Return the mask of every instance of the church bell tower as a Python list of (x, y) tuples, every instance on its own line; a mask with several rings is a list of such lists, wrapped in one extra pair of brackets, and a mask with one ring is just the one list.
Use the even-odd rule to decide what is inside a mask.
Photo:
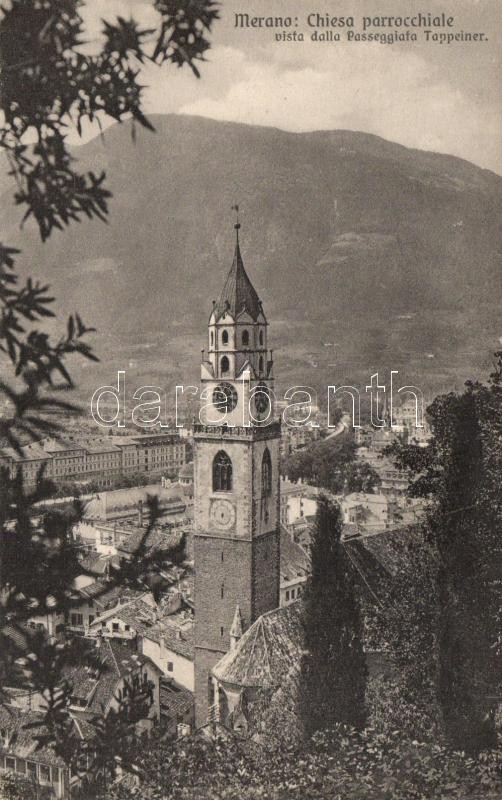
[(197, 726), (207, 723), (215, 703), (212, 668), (231, 647), (234, 640), (236, 614), (244, 632), (260, 615), (279, 606), (279, 459), (280, 423), (275, 417), (273, 389), (273, 359), (267, 341), (267, 322), (261, 302), (244, 268), (239, 245), (239, 225), (237, 221), (234, 259), (218, 301), (213, 303), (208, 326), (207, 354), (203, 351), (201, 370), (201, 406), (194, 434), (194, 505), (195, 519), (194, 542), (195, 576), (195, 710)]

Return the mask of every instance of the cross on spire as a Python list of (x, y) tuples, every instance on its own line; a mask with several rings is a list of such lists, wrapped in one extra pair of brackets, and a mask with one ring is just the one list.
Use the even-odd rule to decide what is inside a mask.
[(239, 220), (239, 205), (237, 204), (232, 206), (232, 210), (236, 212), (236, 221), (234, 225), (234, 227), (236, 231), (236, 235), (237, 245), (239, 242), (239, 230), (241, 226)]
[(238, 214), (239, 206), (232, 206), (232, 210), (237, 213), (237, 220), (234, 226), (236, 233), (236, 241), (233, 261), (218, 302), (213, 308), (216, 321), (227, 311), (229, 310), (234, 319), (245, 309), (252, 319), (256, 322), (262, 310), (258, 296), (244, 268), (240, 251), (239, 236), (240, 224)]

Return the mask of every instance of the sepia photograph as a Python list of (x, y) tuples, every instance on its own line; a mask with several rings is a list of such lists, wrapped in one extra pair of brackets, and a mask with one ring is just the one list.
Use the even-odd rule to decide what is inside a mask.
[(0, 25), (0, 800), (502, 800), (502, 0), (261, 0), (1, 0)]

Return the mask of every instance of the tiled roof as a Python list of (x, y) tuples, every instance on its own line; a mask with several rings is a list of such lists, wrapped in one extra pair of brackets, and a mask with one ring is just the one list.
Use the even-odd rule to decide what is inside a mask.
[(112, 609), (121, 602), (125, 603), (130, 600), (144, 598), (146, 592), (125, 586), (113, 586), (107, 589), (107, 584), (97, 580), (90, 584), (79, 589), (79, 593), (85, 598), (89, 598), (94, 600), (99, 607), (106, 609)]
[(303, 577), (307, 575), (310, 569), (309, 558), (303, 547), (296, 543), (285, 527), (281, 525), (280, 530), (280, 569), (281, 577), (288, 581), (298, 577)]
[(385, 495), (368, 493), (350, 493), (343, 498), (341, 502), (348, 506), (367, 503), (378, 504), (384, 506), (389, 505), (389, 500)]
[(163, 639), (166, 648), (189, 660), (194, 660), (194, 647), (193, 628), (185, 628), (187, 629), (176, 628), (171, 624), (161, 622), (143, 633), (143, 637), (158, 643)]
[(95, 716), (88, 712), (72, 711), (70, 715), (73, 720), (78, 732), (82, 739), (92, 739), (96, 733), (96, 729), (93, 723)]
[(164, 487), (155, 484), (142, 487), (135, 487), (106, 491), (102, 491), (87, 503), (85, 510), (86, 517), (95, 517), (101, 514), (105, 506), (107, 514), (114, 511), (122, 511), (130, 509), (137, 509), (139, 500), (143, 502), (143, 510), (148, 513), (147, 499), (149, 495), (157, 497), (161, 508), (184, 503), (183, 499), (179, 495), (180, 489), (179, 485)]
[(180, 687), (176, 686), (167, 680), (161, 678), (160, 685), (160, 703), (161, 713), (166, 715), (173, 716), (179, 714), (184, 715), (193, 708), (194, 700), (193, 694), (187, 690)]
[(64, 768), (65, 764), (62, 758), (58, 756), (51, 745), (38, 746), (38, 741), (36, 737), (48, 734), (48, 729), (42, 724), (45, 714), (32, 711), (24, 711), (19, 708), (1, 704), (0, 709), (0, 727), (10, 739), (8, 745), (4, 741), (0, 743), (0, 751), (6, 754), (44, 764), (62, 767)]
[(281, 685), (282, 681), (289, 673), (292, 663), (298, 662), (303, 648), (303, 637), (300, 613), (301, 604), (293, 603), (260, 616), (239, 640), (235, 648), (227, 653), (213, 668), (213, 675), (222, 682), (244, 687), (274, 688)]
[(168, 551), (179, 546), (183, 539), (184, 535), (182, 531), (178, 530), (169, 533), (155, 529), (151, 530), (145, 538), (146, 530), (141, 529), (127, 537), (118, 547), (119, 551), (125, 553), (136, 553), (144, 540), (145, 539), (145, 555), (151, 555), (156, 552)]
[(135, 672), (143, 665), (147, 663), (155, 667), (149, 658), (133, 650), (128, 643), (116, 640), (104, 639), (99, 644), (98, 654), (101, 661), (101, 669), (99, 673), (91, 671), (87, 668), (80, 665), (64, 670), (65, 677), (73, 686), (72, 695), (86, 701), (85, 711), (100, 714), (107, 709), (117, 690), (117, 686), (122, 678)]
[(349, 538), (355, 536), (359, 534), (359, 529), (357, 524), (353, 523), (344, 523), (342, 530), (342, 538)]
[(219, 299), (214, 310), (217, 320), (228, 310), (234, 318), (244, 310), (256, 321), (261, 311), (261, 305), (257, 294), (244, 268), (238, 241), (237, 241), (232, 265), (227, 277)]
[(416, 529), (412, 526), (404, 526), (402, 527), (352, 539), (345, 543), (352, 557), (356, 559), (357, 563), (363, 570), (365, 575), (370, 578), (379, 575), (394, 576), (406, 561), (408, 549), (412, 546), (417, 536)]
[(10, 447), (1, 448), (1, 456), (4, 458), (10, 458), (16, 462), (36, 460), (49, 460), (50, 456), (37, 442), (20, 447), (22, 448), (20, 453)]
[(156, 623), (157, 619), (155, 611), (153, 607), (140, 598), (135, 598), (106, 611), (94, 620), (91, 624), (92, 629), (100, 628), (102, 623), (110, 619), (119, 619), (125, 623), (130, 625), (136, 633), (143, 634)]
[(81, 564), (82, 568), (96, 576), (103, 575), (107, 572), (110, 567), (118, 568), (120, 565), (120, 559), (116, 556), (112, 556), (95, 553), (90, 553), (82, 559)]
[[(108, 639), (107, 643), (111, 651), (114, 663), (120, 677), (124, 677), (147, 663), (155, 667), (152, 661), (146, 656), (134, 650), (128, 642), (116, 639)], [(162, 671), (156, 668), (159, 673)]]
[(2, 628), (1, 633), (5, 647), (9, 647), (15, 653), (20, 655), (32, 652), (34, 642), (39, 641), (41, 637), (47, 638), (47, 632), (45, 628), (35, 628), (28, 623), (24, 624), (20, 623), (18, 624), (10, 624), (6, 625)]

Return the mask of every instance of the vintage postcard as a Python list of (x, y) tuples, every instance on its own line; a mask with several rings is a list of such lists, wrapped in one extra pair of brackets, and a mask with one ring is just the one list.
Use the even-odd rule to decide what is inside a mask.
[(502, 796), (502, 567), (501, 518), (502, 14), (501, 0), (220, 0), (4, 0), (0, 12), (0, 182), (0, 800), (131, 800), (495, 800)]

